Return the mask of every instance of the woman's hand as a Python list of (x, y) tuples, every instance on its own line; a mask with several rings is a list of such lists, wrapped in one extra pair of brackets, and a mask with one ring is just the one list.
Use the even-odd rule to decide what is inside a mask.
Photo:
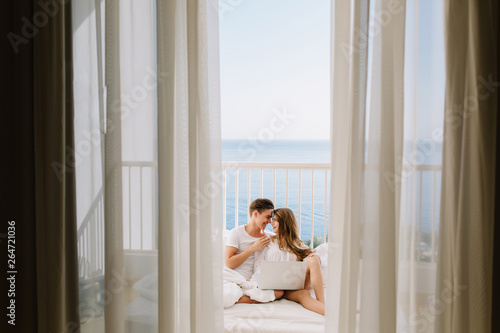
[(317, 254), (313, 253), (312, 253), (304, 259), (309, 260), (317, 260), (319, 264), (321, 264), (321, 260), (319, 256)]
[(252, 244), (254, 251), (259, 251), (261, 250), (270, 244), (270, 237), (266, 236), (264, 236), (260, 238)]

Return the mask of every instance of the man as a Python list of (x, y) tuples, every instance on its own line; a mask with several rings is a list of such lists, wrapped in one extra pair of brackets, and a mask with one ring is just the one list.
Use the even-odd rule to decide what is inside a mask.
[[(247, 224), (236, 227), (230, 233), (226, 243), (225, 258), (225, 265), (229, 268), (234, 270), (242, 275), (248, 281), (252, 277), (254, 268), (254, 253), (261, 250), (270, 244), (270, 238), (267, 231), (265, 231), (267, 224), (271, 222), (274, 205), (270, 199), (255, 199), (249, 206), (250, 219)], [(247, 296), (242, 296), (237, 303), (259, 303)], [(283, 291), (274, 291), (276, 299), (283, 297)]]

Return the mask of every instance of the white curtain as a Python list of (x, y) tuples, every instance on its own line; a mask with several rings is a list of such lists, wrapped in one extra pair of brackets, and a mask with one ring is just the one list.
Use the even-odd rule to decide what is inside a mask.
[(222, 239), (221, 162), (218, 43), (218, 15), (216, 7), (203, 0), (161, 0), (157, 2), (158, 38), (158, 73), (167, 73), (166, 79), (158, 84), (158, 150), (159, 224), (159, 322), (160, 332), (223, 332), (222, 280)]
[(359, 53), (353, 53), (352, 27), (358, 25), (360, 35), (367, 32), (369, 1), (361, 2), (332, 1), (332, 10), (331, 75), (332, 89), (331, 146), (332, 164), (330, 212), (328, 273), (325, 329), (335, 332), (352, 332), (355, 326), (358, 281), (357, 283), (359, 254), (358, 250), (359, 242), (362, 183), (364, 170), (364, 154), (365, 102), (367, 59), (367, 44), (359, 48)]
[(435, 249), (437, 240), (434, 206), (438, 201), (434, 195), (439, 190), (440, 154), (441, 140), (433, 138), (433, 133), (442, 129), (444, 75), (442, 55), (442, 13), (439, 2), (374, 0), (370, 1), (332, 1), (332, 143), (331, 216), (329, 234), (329, 267), (326, 312), (326, 332), (433, 332), (434, 314), (429, 305), (433, 298), (436, 281)]
[[(387, 23), (378, 29), (378, 34), (369, 31), (369, 1), (351, 3), (335, 1), (332, 16), (333, 46), (332, 83), (332, 185), (331, 208), (332, 214), (329, 234), (334, 236), (329, 240), (331, 251), (328, 280), (327, 327), (335, 327), (336, 332), (354, 332), (356, 328), (357, 297), (360, 293), (360, 331), (383, 332), (392, 332), (396, 330), (397, 241), (400, 183), (388, 181), (388, 176), (393, 176), (400, 172), (403, 143), (403, 89), (405, 6), (402, 2), (397, 7), (388, 8), (389, 1), (372, 1), (374, 13), (387, 13)], [(366, 35), (371, 48), (367, 49)], [(362, 263), (359, 270), (360, 254)], [(361, 240), (362, 251), (359, 250)]]
[(104, 85), (103, 50), (100, 42), (104, 36), (102, 32), (104, 2), (81, 1), (72, 3), (73, 44), (74, 106), (75, 148), (67, 150), (75, 155), (75, 168), (77, 200), (78, 259), (79, 263), (80, 291), (80, 319), (82, 325), (94, 325), (104, 331), (104, 296), (102, 292), (104, 287), (104, 185), (103, 169), (104, 143), (103, 137), (105, 130), (103, 121), (104, 111)]
[(218, 33), (217, 6), (209, 5), (208, 1), (159, 1), (108, 0), (79, 4), (74, 10), (75, 52), (75, 94), (78, 99), (75, 114), (76, 140), (86, 140), (89, 131), (92, 135), (91, 152), (83, 156), (77, 168), (79, 222), (79, 254), (83, 263), (90, 263), (90, 273), (82, 264), (81, 275), (87, 298), (80, 301), (84, 328), (109, 332), (217, 332), (223, 331), (222, 280), (222, 210), (221, 192)]

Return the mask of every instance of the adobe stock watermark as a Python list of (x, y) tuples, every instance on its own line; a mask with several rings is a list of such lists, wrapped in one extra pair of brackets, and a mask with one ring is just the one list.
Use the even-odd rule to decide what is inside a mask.
[[(238, 153), (245, 156), (250, 160), (256, 157), (258, 151), (262, 151), (269, 143), (273, 141), (276, 134), (285, 130), (297, 116), (293, 113), (289, 113), (285, 107), (280, 109), (276, 108), (271, 111), (273, 115), (270, 119), (267, 126), (261, 128), (256, 135), (249, 136), (246, 141), (242, 142), (238, 147)], [(198, 190), (196, 194), (196, 198), (191, 205), (183, 204), (177, 206), (181, 214), (185, 218), (189, 218), (190, 214), (197, 214), (208, 206), (216, 196), (220, 196), (223, 190), (224, 170), (218, 170), (210, 175), (211, 181), (206, 184), (203, 188)], [(233, 175), (237, 172), (236, 165), (229, 164), (226, 168), (228, 175)]]
[[(461, 127), (465, 119), (469, 118), (475, 112), (479, 111), (479, 102), (488, 100), (491, 96), (497, 92), (498, 87), (500, 87), (500, 82), (493, 80), (493, 74), (490, 73), (487, 78), (480, 76), (478, 77), (476, 86), (477, 90), (475, 94), (467, 96), (462, 104), (455, 104), (445, 110), (445, 123), (450, 124), (449, 129), (455, 130)], [(446, 140), (447, 136), (443, 132), (441, 128), (433, 130), (433, 140)]]
[(40, 0), (36, 3), (42, 8), (33, 14), (31, 21), (24, 15), (21, 19), (23, 24), (21, 30), (21, 35), (11, 32), (6, 35), (16, 55), (20, 50), (20, 46), (23, 45), (28, 44), (31, 39), (35, 38), (41, 28), (45, 27), (49, 22), (49, 18), (54, 18), (59, 12), (62, 6), (70, 2), (70, 0), (47, 0), (49, 1)]
[(381, 33), (382, 29), (390, 24), (393, 18), (393, 16), (402, 14), (405, 8), (401, 0), (392, 0), (387, 4), (387, 9), (383, 9), (377, 12), (371, 17), (370, 16), (368, 27), (366, 32), (361, 32), (358, 28), (354, 29), (353, 43), (343, 41), (338, 45), (346, 59), (349, 59), (355, 53), (361, 53), (361, 51), (366, 51), (370, 40), (372, 40)]
[[(463, 104), (457, 104), (447, 107), (445, 111), (444, 118), (445, 125), (449, 131), (456, 130), (462, 126), (464, 120), (472, 116), (472, 114), (479, 111), (479, 105), (481, 101), (485, 101), (495, 94), (500, 86), (500, 82), (493, 81), (493, 74), (489, 74), (487, 77), (479, 76), (477, 80), (477, 90), (475, 94), (466, 97)], [(447, 140), (447, 135), (444, 133), (443, 128), (435, 128), (432, 132), (431, 139), (421, 140), (414, 151), (411, 152), (407, 158), (405, 157), (400, 158), (398, 165), (398, 169), (396, 174), (388, 172), (384, 173), (384, 177), (386, 181), (394, 192), (397, 184), (403, 183), (416, 172), (417, 165), (423, 164), (427, 158), (436, 152), (439, 144)], [(405, 171), (405, 165), (407, 170)]]
[[(120, 98), (115, 99), (110, 105), (110, 109), (108, 109), (108, 113), (121, 113), (121, 120), (126, 119), (134, 109), (135, 111), (141, 102), (145, 101), (147, 97), (154, 93), (157, 87), (169, 74), (165, 72), (161, 72), (157, 73), (153, 68), (147, 66), (146, 70), (147, 74), (142, 79), (141, 83), (132, 87), (128, 93), (123, 93)], [(101, 142), (101, 132), (98, 128), (91, 130), (84, 130), (82, 133), (84, 138), (75, 143), (75, 147), (66, 146), (65, 150), (66, 152), (64, 164), (58, 161), (52, 161), (51, 166), (59, 181), (62, 182), (64, 173), (69, 172), (74, 172), (77, 166), (81, 164), (84, 158), (90, 155), (93, 151), (92, 147), (98, 147)], [(107, 133), (115, 131), (115, 126), (109, 117), (106, 120)]]
[(245, 1), (246, 0), (212, 0), (211, 2), (213, 7), (217, 10), (218, 10), (220, 20), (224, 20), (226, 13), (228, 13), (232, 12), (238, 7), (242, 5)]
[(417, 332), (426, 332), (429, 326), (433, 324), (437, 316), (441, 315), (447, 307), (454, 303), (461, 294), (463, 290), (467, 289), (467, 285), (461, 285), (457, 283), (452, 283), (447, 280), (443, 280), (444, 287), (426, 307), (421, 307), (409, 316), (409, 323), (410, 327), (416, 328)]
[(257, 156), (257, 152), (264, 150), (268, 144), (274, 140), (275, 135), (284, 131), (296, 117), (296, 115), (288, 112), (285, 106), (281, 109), (276, 108), (272, 110), (273, 115), (270, 120), (267, 127), (261, 128), (256, 135), (251, 135), (243, 142), (238, 145), (238, 154), (245, 158), (248, 161), (252, 160)]

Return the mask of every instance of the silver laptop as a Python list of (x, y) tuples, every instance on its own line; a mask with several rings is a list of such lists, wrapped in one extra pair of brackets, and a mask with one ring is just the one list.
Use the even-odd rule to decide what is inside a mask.
[(288, 290), (295, 290), (304, 289), (305, 278), (307, 266), (307, 262), (291, 261), (263, 261), (261, 264), (261, 268), (258, 286), (261, 289)]

